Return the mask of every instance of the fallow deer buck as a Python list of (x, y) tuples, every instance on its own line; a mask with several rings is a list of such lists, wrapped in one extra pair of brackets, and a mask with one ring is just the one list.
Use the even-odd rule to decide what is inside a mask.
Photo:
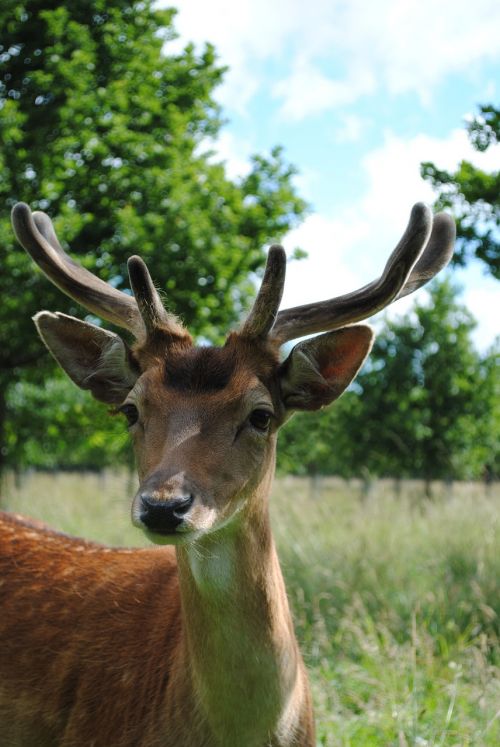
[[(380, 279), (355, 292), (328, 301), (279, 311), (285, 273), (285, 253), (279, 245), (270, 248), (263, 281), (251, 312), (239, 330), (230, 333), (223, 347), (195, 347), (188, 332), (163, 306), (143, 260), (132, 256), (128, 264), (133, 297), (114, 289), (72, 261), (60, 247), (48, 216), (19, 203), (13, 210), (13, 226), (20, 242), (53, 283), (92, 313), (133, 333), (136, 341), (132, 348), (111, 331), (60, 313), (39, 312), (34, 319), (44, 343), (72, 380), (97, 398), (118, 407), (127, 419), (136, 450), (140, 486), (132, 504), (132, 520), (155, 544), (176, 546), (150, 549), (112, 549), (58, 533), (19, 516), (1, 515), (0, 711), (0, 745), (12, 747), (314, 747), (313, 713), (306, 672), (297, 644), (283, 580), (269, 523), (268, 500), (274, 468), (277, 430), (294, 410), (316, 410), (337, 398), (353, 378), (370, 350), (373, 331), (367, 326), (354, 324), (421, 286), (449, 261), (454, 241), (454, 224), (448, 215), (435, 216), (421, 203), (413, 208), (409, 224)], [(324, 332), (297, 344), (283, 362), (279, 356), (280, 345), (295, 338)]]

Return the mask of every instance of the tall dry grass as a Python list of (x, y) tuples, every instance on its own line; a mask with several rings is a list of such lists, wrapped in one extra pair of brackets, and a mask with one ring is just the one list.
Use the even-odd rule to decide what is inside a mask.
[[(273, 522), (295, 617), (297, 632), (310, 670), (317, 712), (318, 745), (364, 747), (365, 745), (487, 747), (500, 745), (500, 657), (499, 653), (500, 577), (500, 490), (494, 486), (487, 494), (483, 485), (434, 486), (432, 501), (425, 499), (423, 484), (383, 482), (368, 486), (360, 481), (344, 482), (330, 478), (312, 482), (292, 477), (276, 481), (272, 504)], [(143, 544), (142, 536), (130, 526), (128, 511), (135, 480), (124, 473), (115, 475), (35, 474), (16, 480), (10, 475), (3, 482), (3, 506), (37, 517), (66, 531), (113, 544)]]

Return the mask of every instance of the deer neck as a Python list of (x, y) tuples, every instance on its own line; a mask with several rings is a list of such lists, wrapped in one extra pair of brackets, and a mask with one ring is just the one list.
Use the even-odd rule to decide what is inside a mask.
[(190, 546), (177, 548), (183, 616), (185, 656), (189, 663), (194, 699), (213, 736), (214, 744), (237, 744), (241, 747), (290, 744), (283, 735), (291, 734), (303, 700), (305, 687), (303, 671), (269, 519), (268, 496), (271, 479), (267, 479), (254, 493), (231, 524)]

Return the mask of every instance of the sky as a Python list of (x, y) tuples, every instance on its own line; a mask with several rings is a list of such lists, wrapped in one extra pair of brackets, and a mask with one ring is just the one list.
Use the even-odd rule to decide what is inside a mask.
[[(453, 170), (463, 158), (486, 170), (500, 169), (500, 146), (481, 154), (471, 148), (464, 127), (465, 119), (476, 113), (478, 103), (498, 103), (500, 91), (500, 2), (493, 0), (331, 0), (181, 0), (160, 3), (178, 8), (175, 24), (180, 39), (168, 44), (167, 51), (179, 51), (189, 41), (201, 49), (206, 41), (215, 45), (220, 63), (228, 66), (224, 84), (215, 93), (227, 121), (217, 143), (218, 158), (224, 161), (231, 178), (248, 172), (251, 153), (268, 153), (277, 143), (284, 147), (286, 159), (297, 167), (296, 186), (312, 209), (300, 227), (290, 232), (282, 242), (290, 254), (296, 246), (308, 252), (308, 259), (289, 263), (283, 308), (346, 293), (377, 278), (406, 225), (412, 205), (418, 201), (433, 202), (432, 188), (420, 178), (420, 162), (433, 160), (439, 168)], [(484, 351), (500, 332), (498, 308), (498, 282), (487, 276), (480, 261), (473, 261), (466, 270), (455, 269), (447, 271), (463, 289), (462, 299), (480, 323), (474, 337), (477, 346)], [(403, 313), (412, 303), (412, 296), (395, 303), (390, 313)]]

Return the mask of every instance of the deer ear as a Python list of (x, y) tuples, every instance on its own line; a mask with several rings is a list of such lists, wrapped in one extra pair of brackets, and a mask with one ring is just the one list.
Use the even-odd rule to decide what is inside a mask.
[(339, 396), (354, 378), (370, 351), (374, 336), (371, 328), (366, 325), (354, 325), (306, 340), (296, 345), (282, 365), (280, 373), (282, 400), (287, 409), (315, 410), (329, 404)]
[(129, 348), (119, 336), (109, 331), (61, 313), (43, 312), (37, 313), (34, 319), (39, 334), (52, 355), (67, 374), (80, 388), (89, 390), (96, 399), (111, 404), (120, 404), (133, 386), (140, 372), (135, 365)]

